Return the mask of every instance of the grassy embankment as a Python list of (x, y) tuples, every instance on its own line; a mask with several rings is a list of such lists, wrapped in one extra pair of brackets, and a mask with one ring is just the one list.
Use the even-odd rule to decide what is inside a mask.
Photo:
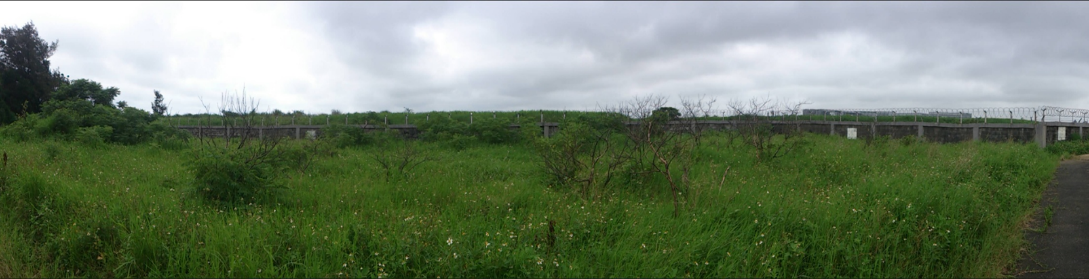
[(679, 217), (673, 217), (673, 205), (663, 179), (616, 183), (602, 199), (586, 200), (566, 189), (549, 186), (532, 149), (521, 145), (481, 145), (458, 151), (437, 143), (421, 143), (438, 160), (425, 163), (411, 175), (387, 181), (370, 156), (372, 148), (339, 150), (337, 155), (317, 161), (307, 173), (290, 173), (284, 190), (275, 201), (229, 206), (213, 204), (192, 193), (193, 178), (185, 164), (190, 151), (169, 151), (148, 145), (90, 148), (69, 142), (15, 142), (0, 138), (0, 150), (8, 154), (0, 197), (0, 277), (116, 276), (121, 277), (431, 277), (763, 277), (995, 277), (1016, 258), (1023, 241), (1020, 225), (1056, 168), (1058, 158), (1032, 145), (978, 143), (940, 144), (876, 141), (872, 144), (813, 134), (806, 148), (769, 163), (757, 164), (746, 147), (727, 145), (722, 137), (708, 137), (697, 152), (699, 159)]

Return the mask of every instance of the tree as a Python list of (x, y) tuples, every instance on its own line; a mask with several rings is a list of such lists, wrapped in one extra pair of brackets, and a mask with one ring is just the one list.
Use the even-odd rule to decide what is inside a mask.
[(66, 82), (66, 77), (56, 70), (50, 70), (50, 62), (48, 58), (53, 54), (57, 47), (57, 41), (50, 43), (40, 38), (34, 25), (31, 21), (21, 28), (11, 27), (0, 28), (0, 99), (7, 108), (0, 111), (5, 111), (23, 114), (41, 112), (41, 106), (57, 88)]
[(152, 104), (152, 109), (155, 116), (159, 117), (163, 116), (167, 110), (167, 106), (163, 102), (163, 96), (158, 90), (154, 90), (155, 99)]
[(681, 114), (678, 109), (671, 107), (660, 107), (652, 112), (652, 116), (658, 121), (662, 123), (675, 120), (681, 116)]
[(85, 79), (79, 79), (68, 84), (63, 85), (53, 93), (52, 98), (59, 100), (86, 100), (91, 102), (95, 105), (101, 105), (114, 108), (113, 100), (120, 94), (119, 90), (115, 87), (111, 87), (103, 89), (101, 84), (97, 82)]

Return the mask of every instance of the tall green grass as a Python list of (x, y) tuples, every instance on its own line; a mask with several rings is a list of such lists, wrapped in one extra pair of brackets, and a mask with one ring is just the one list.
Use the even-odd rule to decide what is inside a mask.
[(306, 172), (287, 172), (284, 191), (275, 199), (236, 205), (207, 202), (191, 190), (194, 177), (185, 166), (190, 150), (170, 151), (147, 145), (90, 148), (67, 142), (22, 142), (0, 139), (0, 148), (9, 158), (0, 195), (0, 275), (23, 277), (707, 277), (995, 277), (1015, 259), (1023, 241), (1019, 225), (1055, 170), (1058, 158), (1032, 145), (980, 143), (940, 144), (855, 141), (812, 134), (805, 148), (775, 161), (758, 164), (745, 146), (731, 145), (723, 136), (706, 136), (699, 150), (690, 188), (684, 189), (682, 214), (675, 218), (668, 188), (661, 177), (621, 179), (605, 196), (589, 200), (563, 187), (550, 185), (530, 147), (519, 145), (476, 145), (458, 150), (439, 143), (420, 143), (436, 159), (389, 183), (370, 155), (375, 147), (339, 150), (334, 157), (319, 160)]

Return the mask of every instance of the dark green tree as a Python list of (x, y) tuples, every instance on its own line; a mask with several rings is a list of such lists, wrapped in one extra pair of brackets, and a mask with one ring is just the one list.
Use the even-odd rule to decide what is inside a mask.
[(13, 27), (6, 27), (0, 28), (0, 100), (6, 108), (0, 109), (0, 114), (9, 114), (0, 116), (0, 122), (9, 122), (14, 119), (9, 118), (11, 113), (23, 114), (40, 112), (42, 104), (49, 99), (51, 93), (66, 82), (66, 77), (56, 70), (50, 70), (50, 63), (49, 58), (57, 48), (57, 42), (48, 43), (40, 38), (34, 25), (31, 21), (21, 28)]
[(678, 109), (671, 107), (660, 107), (652, 112), (652, 117), (657, 121), (661, 122), (665, 122), (672, 121), (678, 119), (681, 115)]
[(119, 90), (115, 87), (111, 87), (103, 89), (101, 84), (97, 82), (85, 79), (78, 79), (62, 86), (53, 94), (53, 99), (62, 100), (86, 100), (92, 102), (93, 105), (102, 105), (114, 108), (113, 100), (120, 94)]
[(163, 103), (163, 96), (158, 90), (154, 90), (155, 99), (152, 104), (152, 109), (155, 116), (160, 117), (164, 115), (167, 110), (167, 106)]

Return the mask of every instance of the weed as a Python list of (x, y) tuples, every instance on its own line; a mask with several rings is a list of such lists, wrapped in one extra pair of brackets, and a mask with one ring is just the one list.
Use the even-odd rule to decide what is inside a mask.
[[(667, 179), (660, 174), (629, 180), (621, 175), (594, 199), (584, 199), (576, 192), (548, 186), (548, 174), (541, 170), (539, 154), (529, 145), (479, 145), (459, 151), (439, 141), (414, 141), (412, 148), (443, 160), (441, 164), (420, 164), (410, 171), (412, 179), (384, 181), (385, 169), (371, 156), (382, 151), (375, 147), (335, 149), (336, 156), (317, 156), (307, 172), (297, 172), (279, 156), (255, 169), (242, 167), (257, 149), (232, 145), (228, 155), (221, 139), (183, 151), (164, 150), (152, 145), (106, 145), (101, 149), (59, 140), (65, 165), (41, 159), (48, 142), (0, 139), (0, 149), (9, 155), (0, 197), (0, 239), (13, 241), (0, 255), (16, 261), (14, 276), (67, 277), (569, 277), (996, 277), (1024, 243), (1016, 222), (1033, 207), (1058, 164), (1055, 156), (1031, 144), (964, 143), (944, 145), (929, 143), (889, 144), (886, 157), (872, 156), (865, 143), (824, 135), (806, 135), (811, 148), (759, 164), (742, 143), (727, 145), (728, 135), (704, 134), (701, 146), (693, 149), (686, 193), (699, 191), (699, 198), (679, 199), (684, 209), (677, 214)], [(251, 182), (255, 193), (277, 184), (277, 198), (211, 203), (177, 192), (187, 185)], [(287, 149), (305, 150), (305, 142), (285, 142)], [(192, 164), (222, 155), (201, 168)]]

